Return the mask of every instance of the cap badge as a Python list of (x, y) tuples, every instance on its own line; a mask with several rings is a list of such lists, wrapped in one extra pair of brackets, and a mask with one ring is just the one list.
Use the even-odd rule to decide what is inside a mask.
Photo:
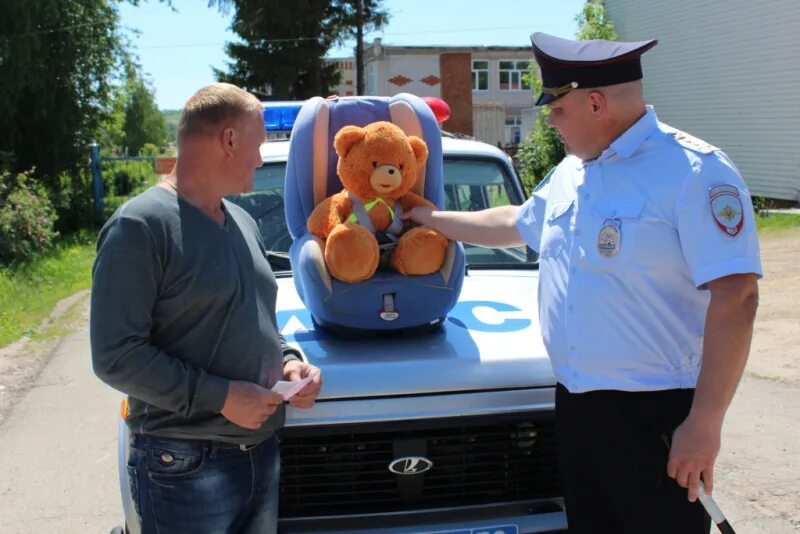
[(573, 89), (577, 89), (579, 85), (578, 82), (573, 81), (571, 83), (555, 88), (542, 87), (541, 91), (545, 94), (549, 94), (557, 97), (567, 93), (568, 92)]

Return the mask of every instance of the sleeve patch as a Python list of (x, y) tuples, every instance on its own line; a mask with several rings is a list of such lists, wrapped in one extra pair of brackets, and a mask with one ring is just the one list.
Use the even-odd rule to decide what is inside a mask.
[(718, 228), (731, 237), (736, 237), (742, 230), (744, 223), (743, 205), (740, 197), (739, 190), (736, 186), (730, 185), (718, 185), (709, 189), (709, 200), (711, 213)]

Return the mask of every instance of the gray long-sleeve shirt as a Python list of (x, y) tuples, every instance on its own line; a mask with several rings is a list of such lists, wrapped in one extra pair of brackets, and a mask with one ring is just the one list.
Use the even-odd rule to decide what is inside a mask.
[(258, 430), (252, 431), (236, 426), (220, 414), (231, 380), (245, 380), (268, 388), (283, 377), (283, 361), (294, 358), (278, 331), (275, 313), (277, 284), (266, 257), (256, 224), (244, 210), (224, 200), (225, 222), (222, 227), (197, 208), (164, 188), (154, 187), (123, 205), (105, 224), (99, 236), (93, 274), (90, 332), (94, 372), (109, 385), (129, 395), (128, 424), (133, 432), (173, 438), (212, 439), (253, 445), (269, 436), (284, 423), (285, 413), (283, 406)]

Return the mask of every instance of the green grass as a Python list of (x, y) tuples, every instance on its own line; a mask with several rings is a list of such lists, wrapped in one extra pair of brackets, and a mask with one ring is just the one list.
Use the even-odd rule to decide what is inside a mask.
[(54, 250), (25, 264), (7, 268), (0, 267), (0, 348), (26, 335), (32, 335), (43, 319), (49, 315), (58, 301), (80, 290), (89, 288), (91, 283), (91, 269), (95, 254), (95, 233), (86, 233), (63, 240), (57, 245)]
[(766, 215), (758, 215), (756, 219), (757, 230), (764, 232), (768, 232), (796, 228), (800, 228), (800, 215), (788, 214), (770, 214)]

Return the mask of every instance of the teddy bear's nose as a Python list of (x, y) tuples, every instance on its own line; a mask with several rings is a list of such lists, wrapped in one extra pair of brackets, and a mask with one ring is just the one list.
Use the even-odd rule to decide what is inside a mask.
[(395, 170), (393, 169), (389, 169), (388, 172), (388, 174), (393, 175), (395, 172)]

